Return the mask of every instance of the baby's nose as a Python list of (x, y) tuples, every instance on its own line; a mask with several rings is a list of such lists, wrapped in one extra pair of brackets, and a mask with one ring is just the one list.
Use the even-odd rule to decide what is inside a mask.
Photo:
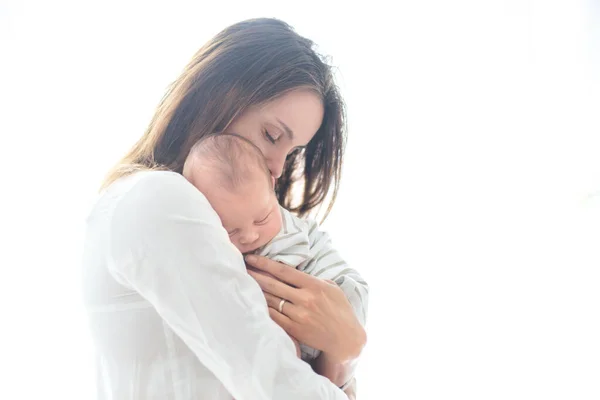
[(240, 243), (244, 245), (246, 245), (250, 244), (254, 242), (258, 239), (259, 236), (257, 232), (250, 232), (243, 234), (240, 238)]

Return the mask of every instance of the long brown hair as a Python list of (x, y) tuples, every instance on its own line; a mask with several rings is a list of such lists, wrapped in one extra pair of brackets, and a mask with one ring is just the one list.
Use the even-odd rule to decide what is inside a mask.
[[(297, 88), (307, 88), (314, 91), (322, 98), (325, 111), (322, 123), (316, 134), (305, 149), (294, 151), (287, 157), (282, 174), (275, 187), (279, 202), (291, 211), (303, 216), (322, 204), (330, 194), (326, 214), (331, 209), (338, 191), (345, 141), (345, 113), (344, 104), (334, 80), (330, 65), (315, 51), (313, 42), (297, 34), (292, 27), (280, 20), (262, 18), (243, 21), (226, 28), (205, 44), (194, 56), (183, 72), (171, 85), (159, 105), (144, 135), (111, 171), (102, 186), (106, 187), (119, 178), (141, 169), (161, 168), (181, 173), (190, 148), (205, 135), (223, 132), (235, 118), (252, 106), (263, 104)], [(294, 199), (293, 192), (299, 192), (300, 199)]]

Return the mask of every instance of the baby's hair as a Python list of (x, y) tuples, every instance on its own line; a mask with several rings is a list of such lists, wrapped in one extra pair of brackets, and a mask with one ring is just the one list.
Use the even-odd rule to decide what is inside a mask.
[(183, 175), (189, 178), (192, 168), (201, 168), (204, 173), (214, 174), (213, 178), (226, 190), (234, 191), (256, 174), (264, 174), (270, 187), (272, 183), (271, 174), (261, 150), (249, 140), (236, 134), (213, 134), (203, 138), (193, 145), (188, 156), (183, 169)]

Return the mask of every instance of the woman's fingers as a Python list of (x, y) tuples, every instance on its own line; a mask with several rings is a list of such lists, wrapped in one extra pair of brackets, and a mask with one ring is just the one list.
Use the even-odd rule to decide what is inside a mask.
[(245, 259), (248, 264), (257, 269), (268, 273), (276, 277), (281, 281), (289, 284), (297, 288), (311, 287), (323, 282), (320, 279), (316, 278), (289, 266), (269, 259), (268, 258), (254, 255), (247, 255)]
[[(297, 339), (295, 339), (295, 333), (298, 327), (298, 324), (289, 318), (285, 315), (280, 313), (275, 309), (269, 307), (268, 309), (271, 319), (282, 328), (283, 328), (290, 337), (294, 342), (299, 344)], [(299, 349), (299, 345), (297, 348)]]
[(278, 310), (282, 299), (269, 293), (264, 293), (268, 306), (277, 314), (281, 314), (291, 321), (288, 325), (288, 329), (284, 328), (291, 335), (293, 334), (287, 329), (293, 330), (295, 335), (298, 329), (311, 323), (309, 320), (313, 318), (311, 312), (288, 301), (284, 302), (281, 312)]
[(294, 336), (294, 332), (296, 331), (295, 326), (296, 328), (296, 323), (286, 316), (280, 313), (276, 310), (270, 307), (268, 309), (271, 319), (286, 331), (289, 335)]
[[(266, 299), (267, 303), (268, 306), (276, 310), (279, 310), (279, 306), (281, 302), (281, 298), (266, 292), (263, 293)], [(286, 301), (288, 308), (291, 303), (288, 302), (290, 301)], [(283, 307), (287, 307), (286, 306), (285, 302)]]
[[(246, 260), (249, 265), (248, 272), (261, 286), (269, 305), (270, 317), (291, 336), (311, 347), (323, 351), (334, 363), (344, 363), (357, 357), (366, 342), (366, 333), (345, 294), (333, 281), (327, 281), (316, 278), (290, 267), (262, 257), (253, 257), (247, 256)], [(278, 312), (281, 299), (285, 299), (282, 313)]]
[(271, 318), (276, 322), (290, 335), (309, 346), (325, 352), (330, 360), (341, 363), (356, 358), (361, 351), (366, 341), (366, 334), (360, 322), (357, 318), (351, 304), (342, 290), (334, 283), (330, 281), (319, 280), (320, 285), (301, 289), (293, 289), (298, 298), (291, 300), (292, 304), (284, 303), (282, 314), (277, 311), (282, 297), (288, 301), (288, 297), (264, 293), (270, 306)]
[(248, 269), (248, 273), (255, 279), (261, 288), (264, 292), (269, 293), (278, 297), (294, 303), (298, 302), (300, 294), (297, 289), (270, 276), (257, 272)]
[(279, 311), (282, 298), (273, 295), (265, 292), (264, 295), (266, 299), (268, 306), (289, 317), (290, 319), (295, 320), (295, 316), (299, 313), (298, 307), (289, 301), (286, 300), (283, 304), (281, 311)]

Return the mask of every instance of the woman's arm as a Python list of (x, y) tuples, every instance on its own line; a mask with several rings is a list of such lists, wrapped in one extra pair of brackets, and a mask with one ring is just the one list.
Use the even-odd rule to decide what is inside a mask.
[[(316, 221), (300, 219), (285, 209), (281, 209), (283, 219), (284, 233), (284, 238), (275, 239), (266, 255), (275, 260), (286, 264), (297, 265), (297, 269), (320, 279), (333, 281), (339, 286), (350, 303), (356, 317), (363, 327), (365, 326), (367, 308), (368, 304), (368, 285), (356, 270), (351, 269), (333, 246), (328, 235), (320, 230)], [(334, 363), (330, 355), (326, 352), (317, 352), (318, 357), (311, 362), (313, 369), (321, 375), (327, 377), (338, 386), (345, 385), (353, 375), (356, 364), (355, 360), (351, 360), (345, 363)]]
[[(363, 327), (366, 323), (369, 289), (368, 285), (358, 272), (348, 266), (337, 250), (333, 246), (328, 234), (319, 230), (318, 224), (313, 220), (308, 220), (309, 234), (309, 243), (311, 255), (310, 260), (303, 269), (306, 273), (319, 278), (332, 281), (341, 288), (351, 305), (357, 318)], [(357, 360), (351, 360), (345, 363), (335, 363), (325, 350), (312, 364), (314, 370), (321, 375), (326, 377), (339, 386), (346, 385), (353, 376), (357, 365)]]
[(353, 379), (356, 368), (358, 362), (358, 358), (353, 359), (346, 362), (339, 362), (331, 359), (326, 352), (322, 352), (311, 364), (314, 371), (320, 375), (327, 378), (338, 387), (345, 389), (345, 386)]
[(142, 179), (120, 201), (113, 212), (109, 261), (113, 275), (123, 284), (132, 288), (151, 303), (165, 321), (196, 355), (201, 363), (210, 369), (236, 399), (267, 399), (274, 398), (297, 399), (345, 399), (346, 395), (327, 380), (315, 374), (308, 366), (295, 357), (293, 344), (285, 332), (271, 321), (260, 288), (246, 273), (241, 256), (231, 243), (218, 218), (202, 194), (179, 175), (155, 172)]
[[(256, 279), (264, 292), (271, 317), (290, 335), (307, 345), (325, 353), (320, 368), (326, 369), (326, 373), (332, 377), (336, 384), (342, 385), (351, 377), (356, 362), (366, 342), (366, 333), (344, 293), (336, 284), (309, 275), (267, 258), (252, 255), (245, 258), (250, 265), (249, 274)], [(286, 299), (281, 314), (278, 310), (281, 299)]]

